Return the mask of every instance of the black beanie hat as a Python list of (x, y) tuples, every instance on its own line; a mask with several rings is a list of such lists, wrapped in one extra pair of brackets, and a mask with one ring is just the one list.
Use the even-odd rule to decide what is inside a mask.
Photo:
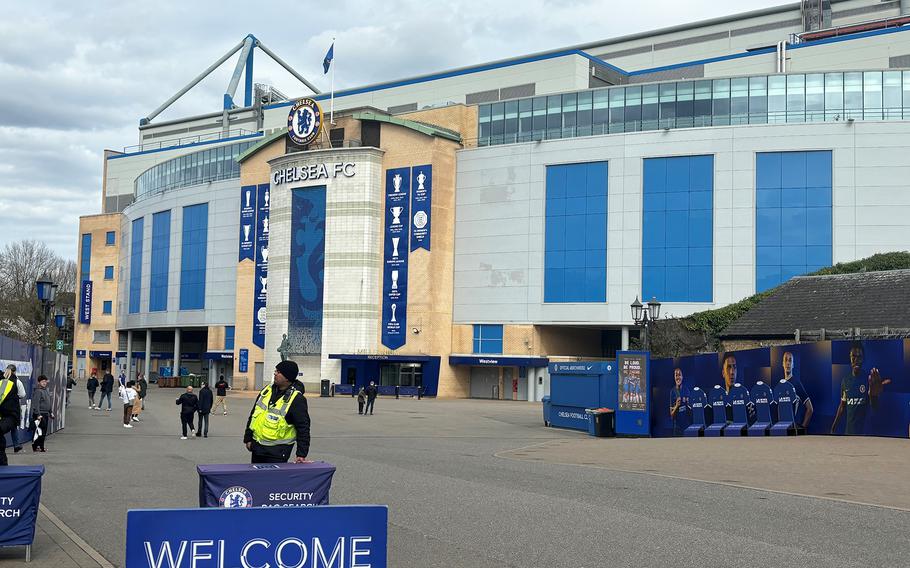
[(286, 360), (281, 362), (276, 365), (276, 370), (285, 377), (288, 381), (295, 381), (298, 376), (298, 366), (295, 362), (290, 360)]

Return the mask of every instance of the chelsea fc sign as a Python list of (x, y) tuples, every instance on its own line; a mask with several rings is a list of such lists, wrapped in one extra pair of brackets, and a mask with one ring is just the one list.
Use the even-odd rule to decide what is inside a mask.
[(288, 116), (288, 131), (290, 139), (297, 145), (306, 146), (316, 140), (322, 129), (322, 111), (319, 105), (314, 99), (308, 98), (304, 98), (299, 100), (292, 106)]

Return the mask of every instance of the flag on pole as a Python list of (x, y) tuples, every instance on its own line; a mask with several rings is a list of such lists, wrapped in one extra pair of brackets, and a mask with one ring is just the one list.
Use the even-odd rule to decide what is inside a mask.
[(330, 47), (326, 54), (323, 62), (324, 74), (327, 74), (328, 72), (334, 57), (334, 41)]

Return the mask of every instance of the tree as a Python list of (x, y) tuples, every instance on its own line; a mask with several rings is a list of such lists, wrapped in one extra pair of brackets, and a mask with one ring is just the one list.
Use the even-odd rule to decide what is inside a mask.
[[(35, 282), (41, 278), (48, 278), (58, 285), (55, 312), (72, 316), (75, 310), (76, 286), (76, 262), (61, 258), (42, 241), (27, 239), (6, 244), (0, 252), (0, 265), (3, 275), (0, 280), (0, 333), (29, 343), (40, 344), (44, 335), (44, 312), (37, 297)], [(48, 341), (56, 340), (56, 329), (51, 320), (48, 332)]]

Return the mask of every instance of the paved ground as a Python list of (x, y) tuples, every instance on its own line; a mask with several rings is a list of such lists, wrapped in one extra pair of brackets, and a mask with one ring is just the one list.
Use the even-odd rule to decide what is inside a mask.
[[(312, 457), (337, 464), (332, 503), (380, 503), (390, 505), (390, 566), (406, 568), (512, 566), (516, 567), (673, 566), (905, 566), (910, 558), (908, 440), (857, 441), (831, 438), (760, 440), (594, 440), (574, 432), (543, 428), (539, 404), (484, 401), (378, 400), (374, 417), (357, 416), (350, 398), (309, 399), (314, 423)], [(198, 497), (195, 464), (247, 461), (240, 435), (251, 400), (233, 396), (230, 416), (214, 416), (209, 439), (180, 440), (174, 389), (153, 389), (145, 421), (130, 431), (121, 427), (116, 414), (71, 407), (67, 430), (48, 440), (48, 454), (19, 454), (11, 463), (47, 463), (42, 500), (49, 510), (114, 565), (122, 564), (125, 514), (129, 508), (196, 507)], [(55, 567), (82, 565), (54, 563)]]

